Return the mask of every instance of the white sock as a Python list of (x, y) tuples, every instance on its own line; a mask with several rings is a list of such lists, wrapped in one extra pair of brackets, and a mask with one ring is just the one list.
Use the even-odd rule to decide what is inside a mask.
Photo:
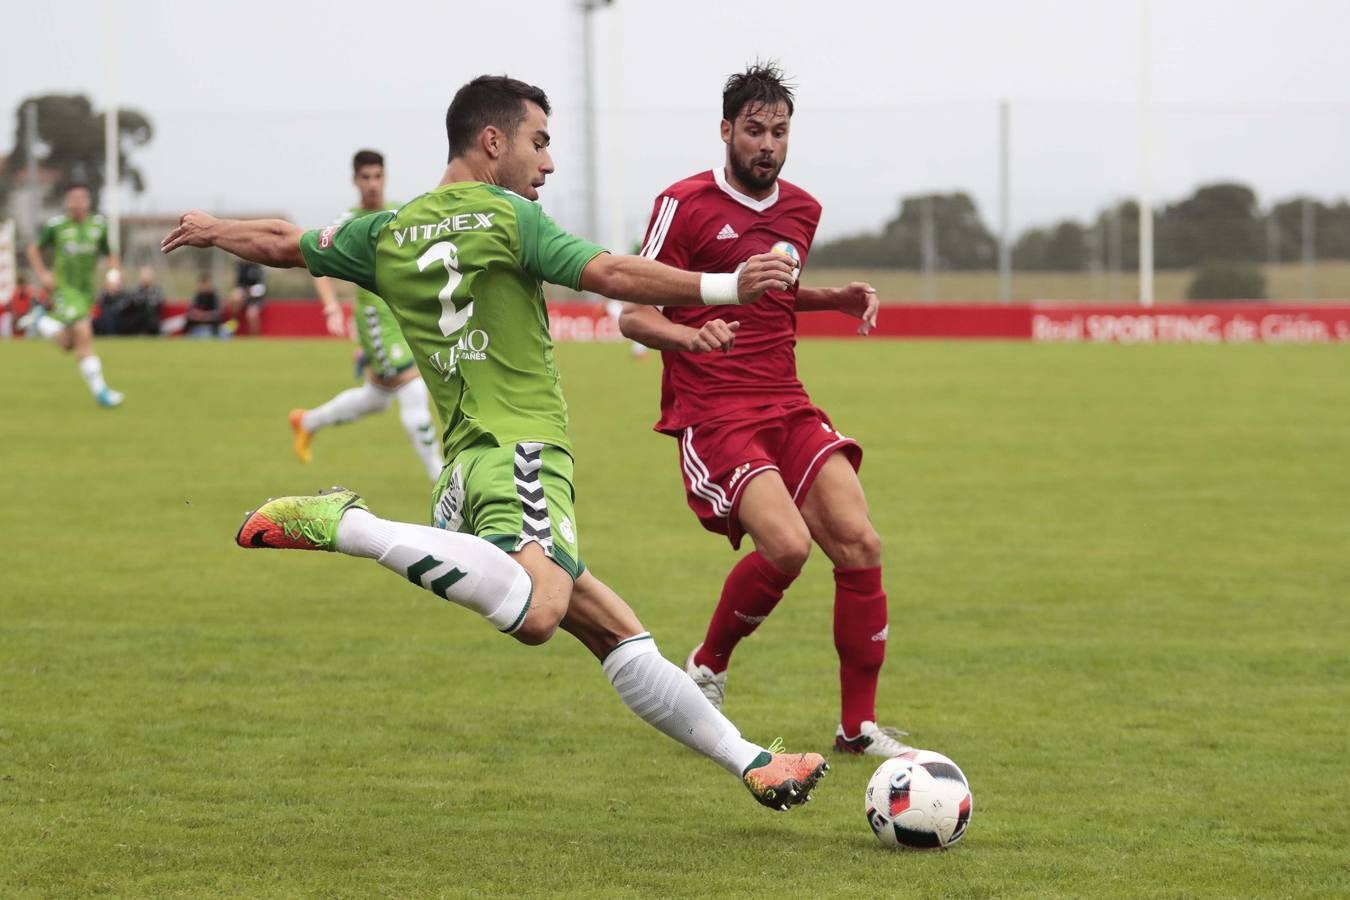
[[(79, 360), (78, 368), (92, 394), (98, 396), (106, 387), (99, 357), (92, 355)], [(48, 321), (46, 318), (40, 321)]]
[(433, 481), (439, 478), (443, 464), (433, 418), (429, 408), (429, 395), (422, 378), (416, 378), (397, 388), (395, 393), (398, 400), (400, 420), (419, 458), (423, 463)]
[(39, 337), (46, 339), (53, 339), (61, 335), (65, 329), (63, 325), (57, 320), (49, 316), (44, 315), (36, 319), (32, 326)]
[(328, 426), (353, 422), (364, 416), (381, 412), (389, 406), (393, 399), (392, 393), (365, 382), (359, 387), (346, 390), (320, 406), (306, 412), (302, 418), (301, 424), (305, 431), (312, 433)]
[(739, 778), (764, 749), (743, 739), (735, 725), (719, 712), (680, 668), (661, 657), (650, 634), (645, 632), (620, 643), (603, 661), (603, 670), (624, 703), (643, 720), (680, 743), (708, 757)]
[(523, 623), (529, 607), (532, 584), (527, 571), (507, 554), (481, 537), (424, 526), (383, 520), (364, 510), (350, 508), (338, 523), (336, 538), (337, 551), (347, 555), (373, 559), (417, 585), (481, 615), (501, 631), (512, 634)]

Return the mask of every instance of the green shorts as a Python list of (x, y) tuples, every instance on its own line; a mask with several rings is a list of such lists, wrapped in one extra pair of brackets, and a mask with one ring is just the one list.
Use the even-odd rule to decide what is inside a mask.
[(574, 508), (573, 461), (568, 452), (549, 444), (529, 442), (499, 447), (491, 444), (476, 445), (459, 453), (444, 469), (433, 492), (432, 520), (435, 527), (480, 536), (507, 552), (516, 552), (533, 541), (575, 580), (586, 570), (580, 556)]
[(357, 338), (374, 375), (383, 379), (389, 379), (413, 366), (415, 361), (393, 314), (383, 301), (373, 302), (359, 297), (353, 309)]
[(92, 298), (77, 291), (73, 291), (68, 288), (58, 288), (53, 293), (51, 316), (64, 325), (69, 326), (82, 319), (90, 316), (93, 305)]

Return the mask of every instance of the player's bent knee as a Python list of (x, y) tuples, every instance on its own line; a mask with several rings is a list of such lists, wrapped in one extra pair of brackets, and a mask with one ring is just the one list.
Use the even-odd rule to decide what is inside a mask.
[(874, 568), (881, 564), (882, 551), (881, 538), (870, 523), (862, 523), (856, 527), (848, 528), (831, 536), (828, 542), (822, 546), (837, 568)]
[(527, 614), (524, 623), (511, 635), (518, 641), (529, 646), (537, 646), (547, 643), (557, 631), (562, 617), (551, 610), (546, 608), (532, 608)]
[(763, 545), (756, 545), (759, 551), (778, 571), (790, 574), (795, 574), (801, 571), (810, 555), (811, 542), (809, 533), (804, 532), (799, 535), (795, 534), (779, 536), (773, 539), (764, 541)]

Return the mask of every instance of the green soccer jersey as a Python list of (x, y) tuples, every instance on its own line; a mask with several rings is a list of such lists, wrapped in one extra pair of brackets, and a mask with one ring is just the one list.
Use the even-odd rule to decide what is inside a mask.
[(555, 362), (542, 284), (546, 281), (578, 289), (583, 268), (604, 249), (561, 230), (536, 204), (500, 187), (474, 182), (459, 182), (440, 187), (391, 212), (377, 213), (303, 234), (300, 245), (309, 271), (350, 281), (383, 297), (398, 321), (445, 425), (442, 447), (449, 462), (463, 449), (486, 440), (501, 446), (524, 441), (544, 442), (570, 451), (566, 407)]
[[(354, 206), (345, 211), (335, 219), (333, 224), (339, 227), (350, 221), (381, 211), (396, 211), (400, 205), (396, 203), (387, 203), (382, 210), (369, 210), (359, 206)], [(357, 284), (356, 299), (358, 303), (375, 303), (384, 307), (384, 301), (377, 295)]]
[(67, 302), (91, 304), (95, 295), (95, 271), (99, 257), (110, 254), (107, 223), (101, 215), (90, 214), (81, 223), (61, 214), (48, 221), (39, 234), (38, 243), (40, 248), (51, 249), (53, 256), (52, 268), (57, 288)]

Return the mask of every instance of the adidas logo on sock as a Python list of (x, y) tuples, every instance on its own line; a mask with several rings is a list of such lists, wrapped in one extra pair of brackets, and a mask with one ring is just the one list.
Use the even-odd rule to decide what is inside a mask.
[(734, 610), (733, 612), (736, 617), (749, 624), (757, 626), (763, 623), (767, 618), (767, 616), (753, 616), (742, 613), (738, 610)]
[(735, 239), (739, 237), (739, 235), (732, 227), (729, 223), (724, 225), (716, 237), (717, 240), (724, 240)]
[(871, 637), (871, 641), (876, 642), (884, 642), (888, 639), (889, 625), (882, 627), (884, 628)]

